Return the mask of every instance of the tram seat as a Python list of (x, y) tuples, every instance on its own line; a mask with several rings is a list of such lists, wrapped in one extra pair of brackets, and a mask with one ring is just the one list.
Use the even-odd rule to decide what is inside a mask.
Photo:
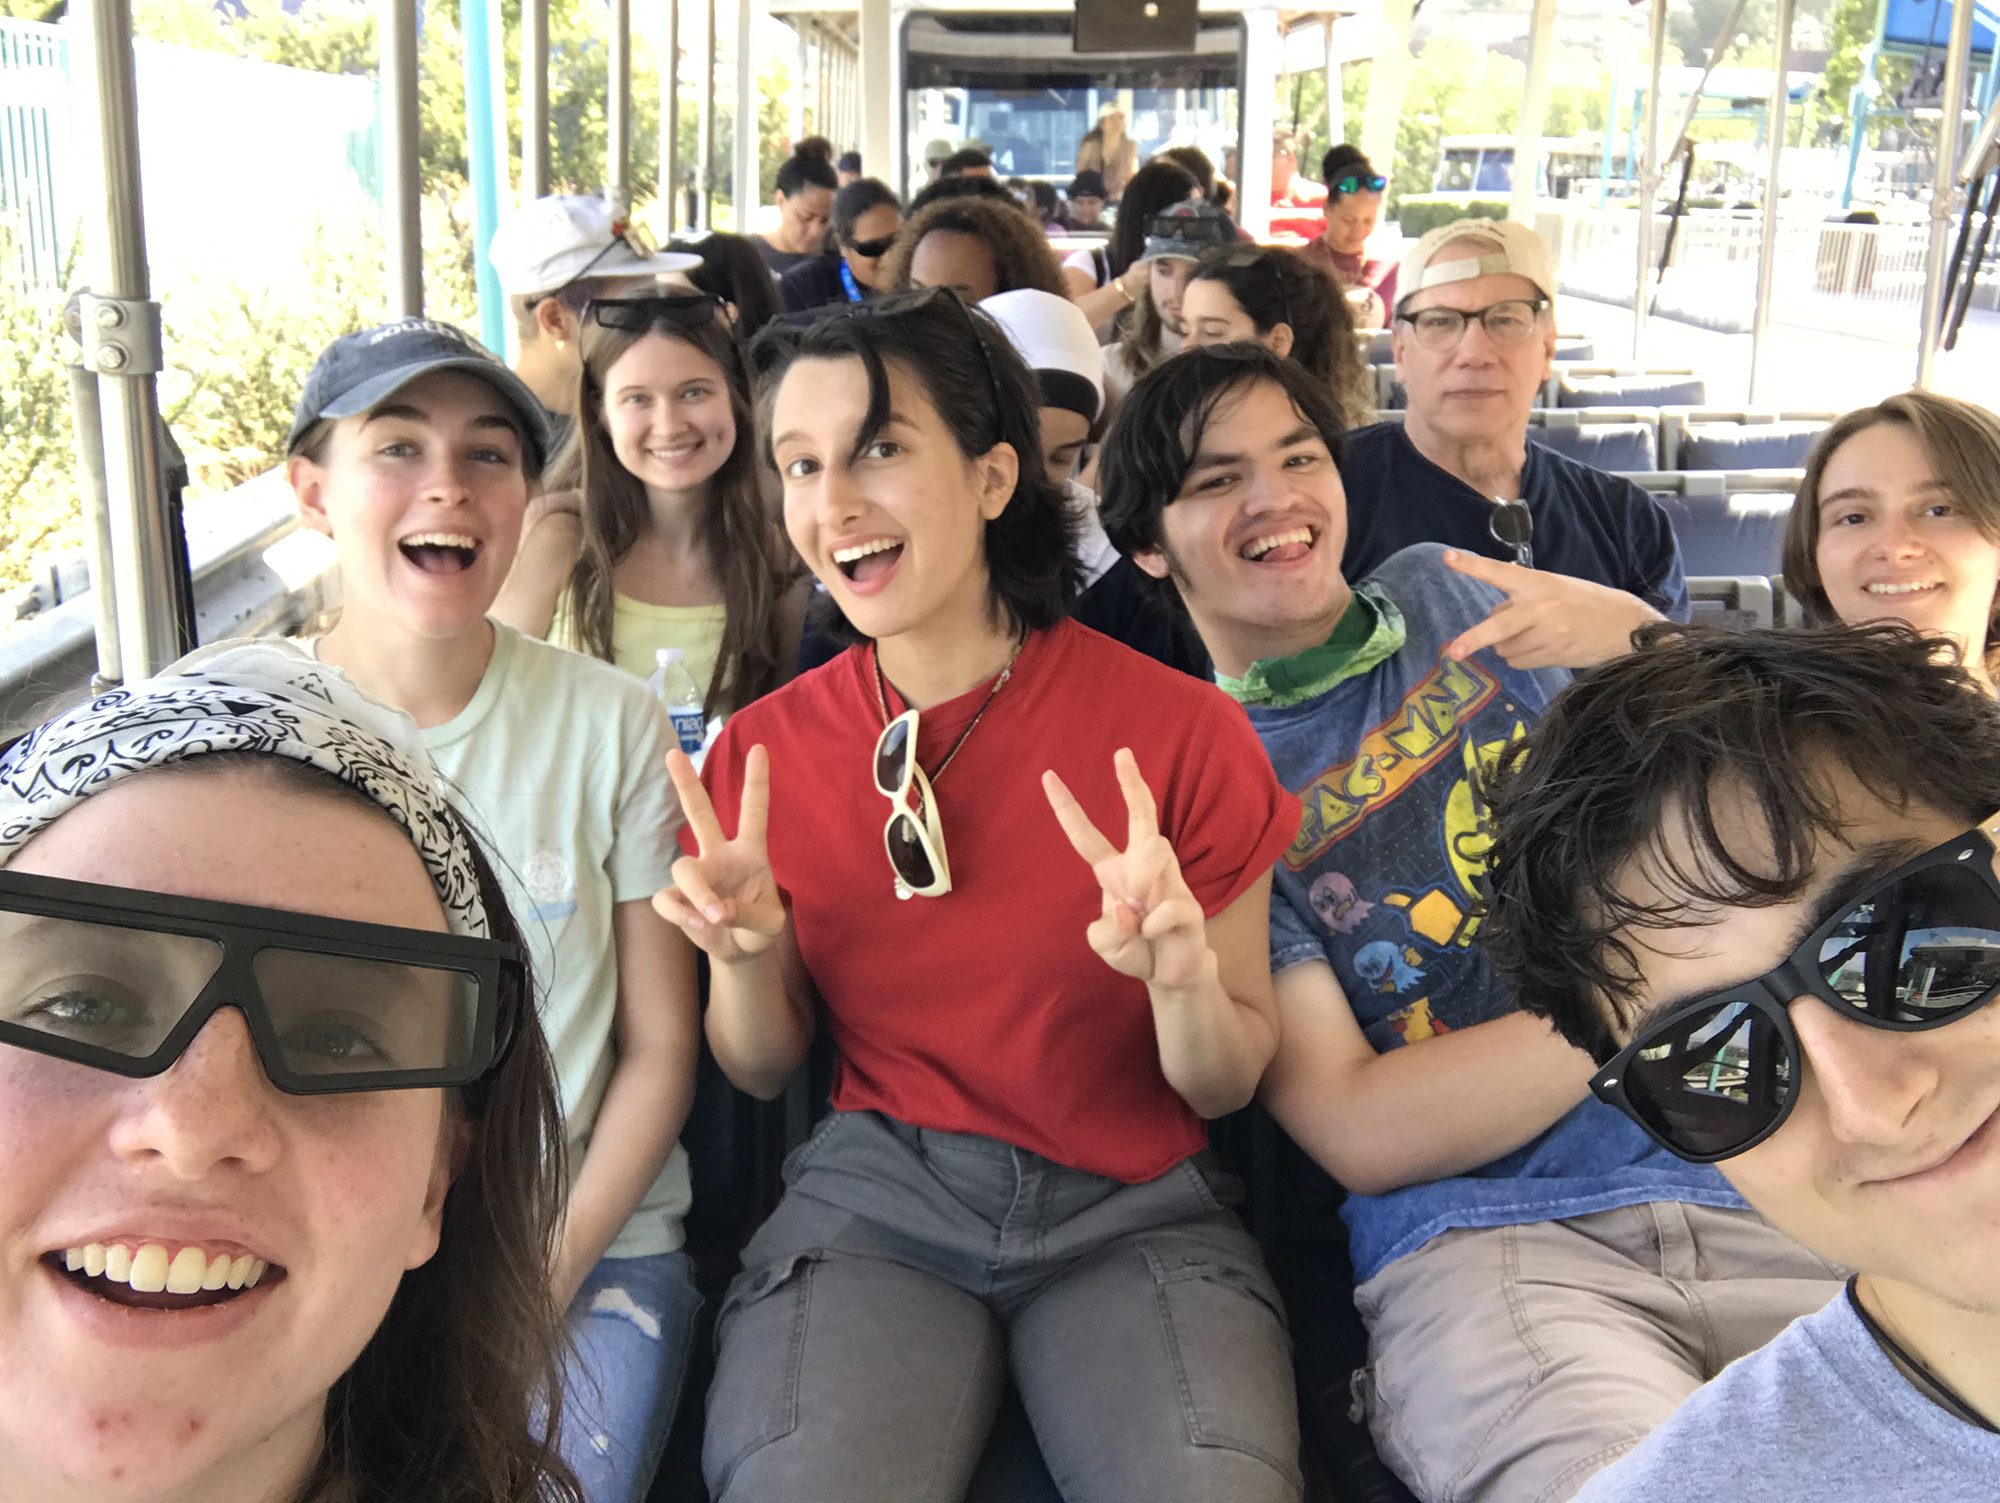
[(1737, 470), (1802, 466), (1814, 441), (1837, 414), (1829, 412), (1765, 412), (1691, 408), (1663, 412), (1661, 428), (1661, 465), (1668, 470)]
[(1765, 576), (1694, 576), (1687, 579), (1693, 622), (1742, 629), (1782, 625), (1785, 599), (1781, 581)]
[(1684, 571), (1690, 576), (1781, 576), (1783, 536), (1801, 473), (1795, 469), (1738, 471), (1677, 471), (1627, 477), (1659, 498), (1671, 518), (1681, 550)]
[(1705, 382), (1691, 371), (1633, 371), (1614, 374), (1586, 374), (1591, 368), (1567, 371), (1559, 368), (1553, 376), (1549, 405), (1563, 408), (1655, 406), (1702, 406), (1707, 400)]
[(1558, 362), (1589, 362), (1595, 359), (1595, 350), (1593, 342), (1580, 337), (1558, 335), (1553, 359)]
[[(1536, 408), (1530, 414), (1529, 438), (1584, 464), (1611, 472), (1653, 472), (1659, 461), (1659, 412), (1654, 408), (1603, 408), (1569, 409)], [(1405, 408), (1384, 408), (1373, 414), (1376, 422), (1402, 422)]]

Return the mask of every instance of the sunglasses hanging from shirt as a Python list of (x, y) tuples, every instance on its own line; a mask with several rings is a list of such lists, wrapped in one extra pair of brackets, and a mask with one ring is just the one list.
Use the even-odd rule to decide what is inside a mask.
[(0, 870), (0, 1042), (132, 1078), (155, 1076), (169, 1069), (217, 1011), (230, 1006), (241, 1013), (267, 1077), (282, 1091), (300, 1094), (472, 1085), (498, 1066), (511, 1042), (514, 1019), (501, 1019), (501, 975), (524, 968), (519, 948), (502, 942), (184, 898)]
[(1789, 1012), (1795, 999), (1814, 997), (1848, 1021), (1895, 1032), (1920, 1032), (1945, 1026), (1984, 1008), (2000, 993), (2000, 881), (1993, 870), (2000, 815), (1898, 867), (1815, 928), (1785, 961), (1765, 975), (1685, 1003), (1646, 1025), (1591, 1081), (1594, 1093), (1635, 1120), (1654, 1140), (1685, 1159), (1708, 1164), (1754, 1148), (1781, 1126), (1799, 1098), (1801, 1045)]
[(1533, 519), (1524, 501), (1496, 498), (1489, 522), (1490, 535), (1513, 553), (1515, 562), (1524, 568), (1534, 568), (1532, 547)]

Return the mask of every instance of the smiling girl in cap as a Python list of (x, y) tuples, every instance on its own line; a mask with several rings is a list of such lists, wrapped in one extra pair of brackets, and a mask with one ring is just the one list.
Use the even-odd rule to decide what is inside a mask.
[(456, 803), (495, 846), (509, 902), (526, 926), (560, 1083), (570, 1202), (547, 1276), (556, 1303), (569, 1309), (574, 1351), (566, 1366), (567, 1401), (578, 1417), (564, 1450), (595, 1503), (644, 1497), (677, 1401), (697, 1299), (679, 1227), (689, 1199), (686, 1160), (673, 1143), (690, 1101), (697, 1040), (693, 950), (645, 901), (666, 878), (678, 815), (662, 766), (669, 739), (664, 710), (638, 681), (607, 664), (545, 645), (486, 617), (517, 550), (531, 487), (546, 458), (538, 405), (511, 371), (450, 326), (408, 319), (343, 337), (315, 364), (293, 426), (287, 472), (306, 524), (332, 537), (338, 550), (344, 611), (315, 653), (374, 696), (411, 714)]

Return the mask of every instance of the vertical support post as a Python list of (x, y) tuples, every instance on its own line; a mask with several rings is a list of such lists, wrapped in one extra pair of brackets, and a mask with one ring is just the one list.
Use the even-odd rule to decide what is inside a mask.
[(616, 216), (623, 217), (631, 208), (630, 162), (631, 150), (631, 21), (630, 0), (610, 0), (609, 83), (606, 117), (607, 199), (612, 203)]
[(864, 165), (871, 175), (899, 187), (908, 181), (904, 134), (895, 129), (894, 121), (900, 117), (893, 53), (893, 36), (890, 0), (859, 0), (859, 90), (859, 94), (861, 150)]
[(1768, 152), (1761, 231), (1756, 299), (1753, 315), (1748, 399), (1753, 407), (1762, 399), (1762, 379), (1768, 366), (1767, 336), (1775, 275), (1781, 182), (1780, 169), (1786, 139), (1789, 96), (1788, 64), (1795, 0), (1778, 0), (1776, 17), (1774, 75), (1767, 117)]
[(1325, 138), (1329, 146), (1345, 140), (1345, 109), (1342, 68), (1335, 44), (1336, 13), (1324, 12), (1321, 17), (1325, 49), (1323, 63), (1324, 73), (1323, 88), (1328, 118)]
[(186, 570), (165, 504), (155, 375), (161, 365), (158, 305), (151, 302), (144, 241), (131, 0), (92, 0), (83, 8), (88, 65), (72, 71), (78, 86), (92, 89), (88, 109), (78, 109), (93, 148), (86, 161), (99, 191), (89, 196), (99, 212), (90, 226), (90, 295), (83, 300), (85, 360), (97, 374), (113, 577), (95, 585), (114, 592), (119, 646), (117, 668), (130, 679), (150, 676), (184, 652), (174, 580)]
[(1952, 209), (1957, 187), (1956, 178), (1975, 6), (1971, 0), (1955, 0), (1947, 46), (1931, 205), (1931, 232), (1925, 259), (1925, 284), (1922, 302), (1915, 386), (1928, 390), (1932, 379), (1940, 331), (1945, 266), (1951, 237)]
[(1240, 181), (1237, 220), (1254, 239), (1262, 240), (1268, 236), (1274, 187), (1272, 142), (1276, 124), (1274, 91), (1268, 82), (1278, 76), (1282, 43), (1279, 11), (1261, 7), (1244, 12), (1245, 40), (1241, 112)]
[[(791, 141), (796, 142), (806, 135), (806, 106), (807, 82), (811, 60), (808, 42), (808, 23), (801, 19), (794, 19), (792, 25), (794, 32), (794, 61), (789, 98), (789, 132)], [(812, 130), (818, 134), (827, 135), (824, 109), (815, 107)]]
[(1847, 165), (1840, 202), (1843, 210), (1851, 208), (1854, 181), (1866, 143), (1868, 125), (1873, 101), (1870, 90), (1874, 83), (1876, 66), (1885, 35), (1887, 0), (1878, 0), (1875, 34), (1862, 57), (1862, 73), (1850, 97), (1850, 136)]
[(1611, 76), (1602, 139), (1596, 207), (1601, 210), (1605, 205), (1613, 164), (1613, 144), (1620, 98), (1623, 51), (1613, 50), (1611, 61)]
[(379, 106), (382, 124), (382, 165), (383, 219), (386, 246), (385, 287), (390, 317), (421, 317), (424, 304), (421, 235), (420, 132), (416, 0), (383, 0), (378, 13)]
[(696, 191), (697, 201), (696, 225), (704, 234), (713, 229), (715, 77), (717, 62), (717, 0), (703, 0), (704, 11), (702, 87), (698, 102)]
[(736, 0), (736, 103), (732, 200), (734, 207), (734, 231), (739, 234), (751, 233), (761, 201), (760, 162), (761, 155), (760, 96), (752, 32), (755, 0)]
[(550, 188), (548, 69), (549, 65), (548, 0), (522, 0), (520, 67), (522, 161), (521, 198), (524, 203), (549, 195)]
[(492, 74), (491, 59), (494, 41), (489, 28), (490, 10), (483, 0), (468, 0), (461, 7), (469, 175), (474, 199), (474, 256), (481, 339), (490, 350), (505, 348), (506, 325), (504, 296), (487, 256), (498, 223), (499, 177), (493, 131)]
[(117, 570), (112, 549), (101, 409), (97, 374), (85, 366), (72, 365), (69, 369), (73, 427), (73, 446), (77, 461), (92, 591), (97, 661), (93, 692), (122, 682), (116, 595)]
[(1642, 360), (1653, 291), (1652, 264), (1654, 245), (1654, 207), (1660, 179), (1660, 123), (1662, 74), (1666, 36), (1667, 0), (1653, 0), (1651, 13), (1649, 77), (1645, 107), (1645, 136), (1637, 206), (1637, 273), (1633, 311), (1632, 356), (1635, 362)]
[(1553, 33), (1557, 11), (1556, 0), (1533, 0), (1525, 86), (1517, 129), (1511, 179), (1509, 219), (1533, 227), (1542, 159), (1543, 130), (1549, 90), (1549, 71), (1554, 44)]
[(662, 229), (670, 235), (680, 221), (679, 189), (681, 166), (679, 148), (679, 66), (680, 0), (665, 0), (665, 36), (661, 54), (660, 72), (659, 179), (657, 194), (662, 207)]
[(1413, 11), (1412, 0), (1382, 0), (1363, 127), (1362, 150), (1379, 167), (1395, 161), (1398, 128), (1407, 87), (1414, 67), (1410, 46)]

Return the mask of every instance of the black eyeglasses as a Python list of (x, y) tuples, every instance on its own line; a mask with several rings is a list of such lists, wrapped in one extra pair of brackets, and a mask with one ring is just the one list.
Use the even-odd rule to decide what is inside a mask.
[(1812, 932), (1783, 963), (1758, 978), (1689, 1002), (1649, 1024), (1590, 1081), (1594, 1093), (1635, 1120), (1655, 1141), (1686, 1160), (1706, 1164), (1744, 1153), (1776, 1132), (1797, 1102), (1802, 1048), (1788, 1010), (1795, 999), (1814, 996), (1846, 1019), (1888, 1031), (1916, 1032), (1939, 1028), (1978, 1011), (2000, 994), (2000, 885), (1993, 868), (2000, 813), (1980, 826), (1894, 869)]
[(1471, 322), (1479, 322), (1494, 344), (1504, 346), (1520, 345), (1534, 334), (1541, 314), (1548, 306), (1547, 301), (1537, 298), (1504, 300), (1479, 310), (1461, 310), (1439, 307), (1427, 308), (1397, 315), (1399, 320), (1410, 324), (1417, 344), (1429, 351), (1439, 353), (1456, 348)]
[(154, 1077), (171, 1067), (218, 1009), (234, 1006), (243, 1014), (266, 1075), (282, 1092), (308, 1094), (472, 1085), (499, 1066), (519, 1019), (501, 1019), (500, 982), (505, 971), (523, 972), (521, 952), (511, 944), (0, 871), (0, 1042), (128, 1077)]
[(1387, 178), (1379, 174), (1368, 176), (1349, 174), (1336, 179), (1327, 185), (1331, 196), (1336, 196), (1361, 192), (1381, 192), (1387, 187)]
[(661, 322), (686, 329), (702, 327), (714, 321), (724, 305), (722, 298), (706, 293), (678, 293), (614, 299), (595, 299), (586, 305), (585, 320), (619, 332), (644, 333)]

